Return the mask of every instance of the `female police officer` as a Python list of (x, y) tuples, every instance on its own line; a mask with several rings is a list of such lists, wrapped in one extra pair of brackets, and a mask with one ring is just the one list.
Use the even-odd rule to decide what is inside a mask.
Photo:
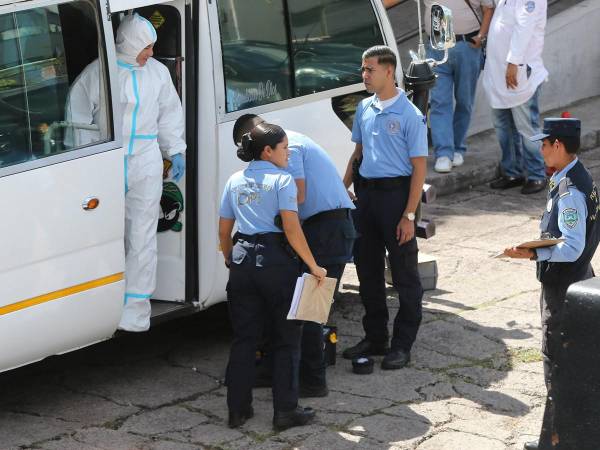
[[(321, 280), (327, 272), (317, 265), (304, 236), (297, 215), (297, 189), (292, 177), (283, 170), (287, 166), (288, 152), (288, 141), (283, 129), (275, 125), (263, 123), (244, 135), (238, 153), (239, 158), (250, 163), (246, 170), (235, 173), (226, 184), (221, 203), (219, 227), (219, 237), (226, 264), (230, 267), (228, 290), (229, 309), (234, 335), (227, 372), (229, 426), (233, 428), (241, 425), (253, 415), (251, 390), (254, 382), (255, 350), (265, 319), (270, 322), (273, 340), (273, 397), (274, 409), (273, 426), (280, 430), (308, 423), (316, 415), (312, 409), (298, 407), (298, 371), (302, 322), (286, 320), (300, 266), (296, 254), (304, 261), (312, 274)], [(233, 246), (231, 236), (235, 220), (239, 224)], [(281, 216), (283, 231), (274, 223), (277, 215)]]

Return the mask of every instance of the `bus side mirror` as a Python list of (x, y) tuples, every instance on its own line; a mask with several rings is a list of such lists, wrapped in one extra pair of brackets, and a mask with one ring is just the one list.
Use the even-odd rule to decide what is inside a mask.
[(430, 39), (431, 45), (434, 49), (442, 51), (454, 47), (456, 43), (452, 20), (452, 11), (448, 8), (434, 3), (431, 8), (431, 26)]

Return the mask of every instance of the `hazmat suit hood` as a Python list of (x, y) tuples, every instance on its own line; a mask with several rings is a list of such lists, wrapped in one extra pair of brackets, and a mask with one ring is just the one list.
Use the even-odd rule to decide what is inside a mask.
[(140, 52), (149, 45), (155, 43), (157, 39), (157, 35), (153, 25), (146, 19), (137, 14), (124, 17), (117, 31), (116, 44), (116, 48), (119, 60), (134, 66), (139, 66), (136, 59)]

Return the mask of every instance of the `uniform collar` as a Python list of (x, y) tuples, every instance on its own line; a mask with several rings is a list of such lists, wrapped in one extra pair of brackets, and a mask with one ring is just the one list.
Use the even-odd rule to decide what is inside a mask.
[(578, 162), (578, 158), (577, 157), (560, 171), (552, 175), (551, 180), (553, 181), (557, 184), (561, 179), (565, 177), (569, 170)]
[(271, 170), (273, 169), (282, 170), (274, 164), (268, 161), (260, 160), (261, 161), (255, 160), (254, 160), (250, 162), (248, 166), (248, 170)]
[(397, 88), (398, 95), (393, 103), (386, 108), (382, 110), (378, 108), (379, 100), (375, 94), (371, 99), (371, 107), (380, 113), (384, 113), (393, 112), (399, 114), (403, 111), (403, 102), (401, 101), (405, 94), (403, 90), (399, 88)]

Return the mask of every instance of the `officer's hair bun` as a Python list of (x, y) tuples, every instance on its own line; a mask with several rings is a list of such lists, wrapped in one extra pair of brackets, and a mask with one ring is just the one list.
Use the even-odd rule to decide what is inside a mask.
[(274, 149), (279, 143), (283, 141), (286, 136), (285, 131), (277, 125), (264, 122), (259, 124), (250, 131), (242, 136), (241, 141), (241, 145), (237, 150), (237, 155), (240, 160), (247, 162), (254, 160), (260, 160), (261, 155), (265, 147), (269, 146)]
[(241, 146), (237, 150), (237, 155), (239, 159), (245, 162), (251, 162), (255, 157), (253, 149), (253, 141), (250, 132), (243, 134), (241, 141)]

